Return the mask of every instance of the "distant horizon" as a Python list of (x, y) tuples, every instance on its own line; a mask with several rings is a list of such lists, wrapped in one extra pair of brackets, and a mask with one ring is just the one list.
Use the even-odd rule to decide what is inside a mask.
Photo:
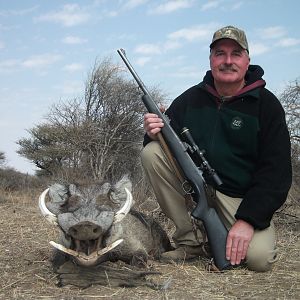
[(0, 1), (0, 49), (1, 53), (0, 64), (1, 91), (0, 96), (0, 151), (5, 153), (7, 166), (23, 173), (34, 174), (36, 168), (32, 163), (17, 154), (18, 147), (16, 141), (29, 136), (28, 130), (44, 122), (52, 104), (83, 96), (85, 81), (96, 59), (100, 60), (110, 56), (115, 64), (123, 64), (116, 50), (123, 47), (146, 86), (158, 86), (167, 93), (170, 101), (189, 87), (200, 82), (209, 67), (209, 46), (214, 30), (227, 25), (233, 25), (245, 30), (249, 43), (251, 64), (258, 64), (266, 71), (264, 76), (268, 89), (278, 96), (288, 84), (300, 78), (300, 47), (299, 20), (300, 2), (293, 0), (288, 1), (272, 0), (261, 1), (225, 0), (200, 1), (194, 0), (120, 0), (60, 1), (16, 0)]

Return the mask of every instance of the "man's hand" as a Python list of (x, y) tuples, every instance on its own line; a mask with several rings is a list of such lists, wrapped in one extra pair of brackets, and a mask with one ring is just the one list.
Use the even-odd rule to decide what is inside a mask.
[(154, 140), (157, 140), (156, 134), (162, 130), (160, 129), (164, 126), (163, 122), (164, 121), (155, 114), (151, 113), (146, 113), (144, 116), (144, 129), (150, 138)]
[(252, 239), (254, 233), (254, 229), (252, 225), (242, 220), (237, 220), (230, 230), (227, 237), (226, 250), (226, 258), (230, 261), (231, 265), (236, 265), (240, 264), (243, 259), (245, 259), (247, 253), (248, 247)]

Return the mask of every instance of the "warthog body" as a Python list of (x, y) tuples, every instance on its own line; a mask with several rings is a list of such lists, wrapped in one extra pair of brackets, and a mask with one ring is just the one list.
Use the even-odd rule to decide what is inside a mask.
[[(55, 255), (56, 258), (54, 263), (60, 265), (64, 262), (63, 257), (67, 259), (71, 258), (77, 265), (93, 267), (105, 261), (112, 261), (121, 260), (127, 263), (138, 265), (145, 264), (149, 257), (158, 259), (162, 252), (170, 250), (171, 246), (168, 237), (159, 224), (149, 217), (132, 209), (131, 182), (125, 175), (119, 182), (114, 185), (106, 183), (100, 186), (91, 186), (84, 188), (80, 188), (73, 185), (64, 185), (56, 183), (42, 193), (39, 202), (40, 208), (44, 216), (51, 222), (59, 227), (62, 233), (60, 243), (49, 242), (56, 248), (60, 250)], [(46, 201), (46, 194), (49, 193), (49, 202)]]

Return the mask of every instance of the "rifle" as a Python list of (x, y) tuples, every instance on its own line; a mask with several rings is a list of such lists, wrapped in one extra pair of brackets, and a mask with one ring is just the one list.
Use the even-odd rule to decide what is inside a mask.
[(226, 258), (226, 248), (227, 230), (214, 209), (208, 206), (204, 185), (205, 181), (202, 175), (203, 173), (196, 165), (188, 152), (195, 154), (201, 161), (204, 171), (208, 171), (210, 176), (215, 180), (218, 185), (222, 182), (217, 175), (204, 158), (203, 154), (194, 142), (188, 130), (185, 127), (182, 132), (183, 136), (190, 145), (188, 147), (183, 143), (170, 125), (166, 117), (160, 110), (151, 97), (145, 86), (131, 65), (127, 58), (123, 49), (116, 50), (143, 92), (142, 100), (148, 111), (157, 115), (163, 120), (164, 124), (161, 131), (165, 141), (183, 173), (185, 178), (193, 190), (192, 195), (194, 202), (197, 204), (191, 213), (191, 217), (202, 221), (207, 234), (208, 240), (216, 267), (220, 270), (222, 270), (230, 268), (230, 263)]

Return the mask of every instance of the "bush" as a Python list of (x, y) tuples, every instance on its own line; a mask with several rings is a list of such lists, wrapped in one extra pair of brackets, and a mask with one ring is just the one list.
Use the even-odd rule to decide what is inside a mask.
[(38, 178), (38, 177), (26, 174), (19, 172), (12, 168), (7, 168), (5, 169), (0, 169), (0, 189), (6, 191), (23, 191), (25, 190), (38, 188), (44, 186), (45, 182), (42, 178)]

